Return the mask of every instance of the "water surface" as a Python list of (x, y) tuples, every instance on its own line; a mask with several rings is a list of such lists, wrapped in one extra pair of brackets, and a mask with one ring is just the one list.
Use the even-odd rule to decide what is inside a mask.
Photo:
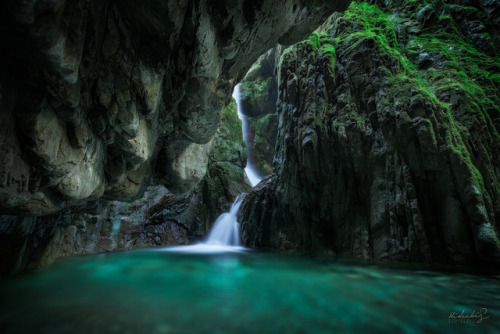
[[(498, 277), (474, 274), (446, 273), (427, 270), (411, 270), (324, 258), (275, 253), (248, 252), (225, 254), (182, 254), (152, 250), (138, 250), (93, 256), (75, 257), (58, 260), (53, 266), (38, 272), (0, 279), (0, 333), (330, 333), (345, 332), (444, 333), (467, 332), (500, 333), (500, 290)], [(462, 318), (475, 312), (484, 316), (482, 321), (476, 316), (473, 320)]]

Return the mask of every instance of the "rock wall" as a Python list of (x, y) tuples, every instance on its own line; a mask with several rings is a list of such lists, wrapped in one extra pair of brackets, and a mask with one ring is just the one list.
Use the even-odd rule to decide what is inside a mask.
[(75, 207), (42, 217), (22, 217), (5, 215), (0, 217), (0, 275), (38, 268), (49, 264), (59, 257), (80, 254), (87, 254), (136, 248), (175, 245), (191, 243), (202, 239), (210, 229), (217, 216), (228, 209), (238, 194), (249, 191), (250, 187), (245, 179), (246, 148), (241, 136), (242, 130), (235, 102), (233, 101), (223, 110), (220, 127), (213, 138), (207, 165), (207, 173), (194, 190), (183, 196), (175, 196), (163, 186), (149, 187), (141, 198), (131, 202), (109, 201), (96, 201), (93, 206)]
[(223, 107), (229, 103), (233, 86), (240, 80), (257, 57), (277, 43), (289, 45), (306, 37), (334, 11), (346, 9), (349, 0), (223, 1), (153, 0), (145, 2), (130, 0), (117, 1), (79, 0), (31, 0), (25, 1), (5, 0), (0, 5), (0, 122), (0, 212), (4, 214), (39, 216), (50, 214), (66, 208), (103, 198), (109, 200), (131, 200), (139, 197), (149, 184), (163, 184), (173, 193), (186, 193), (193, 189), (206, 173), (210, 142), (218, 128)]
[(278, 102), (279, 126), (277, 150), (271, 175), (246, 197), (239, 214), (245, 244), (249, 246), (309, 250), (354, 257), (417, 262), (444, 262), (499, 266), (500, 260), (500, 244), (498, 239), (500, 224), (500, 76), (498, 21), (500, 10), (498, 1), (373, 1), (369, 3), (353, 3), (345, 13), (335, 15), (307, 40), (288, 48), (282, 56), (278, 76)]
[(278, 97), (277, 68), (283, 48), (280, 44), (266, 52), (254, 63), (241, 83), (241, 109), (242, 113), (249, 121), (248, 138), (250, 138), (251, 148), (249, 154), (249, 160), (261, 176), (266, 176), (272, 173), (272, 167), (275, 149), (278, 125), (278, 115), (276, 109), (276, 102)]
[(135, 247), (159, 245), (162, 237), (168, 235), (170, 240), (162, 240), (165, 244), (172, 243), (174, 237), (180, 244), (186, 239), (186, 233), (170, 221), (164, 221), (162, 226), (150, 226), (145, 219), (145, 211), (167, 193), (165, 187), (156, 187), (147, 190), (143, 198), (130, 203), (113, 201), (107, 203), (105, 207), (98, 205), (91, 210), (90, 206), (63, 210), (57, 213), (40, 217), (26, 217), (4, 215), (0, 217), (0, 275), (15, 273), (24, 270), (32, 270), (52, 263), (57, 257), (78, 254), (88, 254)]
[[(133, 247), (187, 242), (202, 237), (212, 221), (232, 200), (235, 193), (246, 189), (239, 162), (245, 153), (238, 148), (240, 144), (214, 144), (221, 121), (228, 114), (221, 111), (229, 104), (232, 90), (259, 55), (278, 43), (289, 45), (306, 37), (335, 10), (345, 10), (350, 0), (313, 0), (257, 1), (155, 0), (139, 2), (131, 0), (29, 0), (25, 1), (5, 0), (0, 3), (0, 182), (0, 273), (6, 273), (51, 262), (56, 256)], [(156, 185), (166, 186), (169, 193), (163, 197), (155, 194), (166, 190)], [(148, 188), (146, 195), (156, 200), (140, 199)], [(132, 202), (119, 204), (114, 200)], [(236, 140), (230, 134), (226, 140)]]

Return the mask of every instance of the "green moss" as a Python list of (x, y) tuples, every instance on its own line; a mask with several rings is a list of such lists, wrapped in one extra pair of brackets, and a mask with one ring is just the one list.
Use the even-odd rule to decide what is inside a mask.
[(478, 9), (474, 7), (469, 6), (465, 6), (456, 4), (447, 4), (448, 8), (459, 8), (463, 10), (472, 11), (476, 12)]
[(321, 47), (321, 39), (318, 31), (314, 31), (309, 37), (308, 40), (309, 42), (313, 47), (315, 51)]
[(236, 163), (242, 156), (246, 156), (246, 150), (244, 142), (242, 138), (242, 125), (237, 113), (237, 108), (236, 101), (233, 99), (230, 104), (223, 109), (222, 114), (221, 121), (219, 129), (214, 138), (210, 153), (211, 161), (231, 161)]
[(255, 129), (256, 134), (255, 135), (255, 141), (256, 147), (262, 147), (264, 146), (259, 144), (269, 145), (266, 143), (268, 142), (262, 143), (258, 143), (259, 139), (260, 141), (264, 140), (262, 137), (263, 133), (269, 129), (265, 129), (268, 125), (271, 118), (276, 117), (277, 117), (277, 114), (267, 114), (261, 117), (253, 117), (247, 116), (247, 118), (252, 124)]
[(252, 117), (246, 116), (255, 129), (254, 143), (256, 150), (257, 162), (255, 167), (260, 174), (261, 175), (268, 175), (272, 173), (272, 165), (278, 125), (278, 116), (275, 112), (274, 114), (267, 114), (263, 116)]
[(259, 78), (255, 80), (246, 80), (242, 81), (241, 86), (241, 91), (243, 95), (248, 97), (253, 100), (258, 99), (265, 95), (269, 94), (269, 89), (273, 79), (274, 78), (270, 77), (265, 79)]
[(349, 45), (347, 51), (351, 50), (361, 43), (368, 39), (374, 41), (380, 48), (393, 55), (399, 55), (398, 46), (399, 46), (394, 27), (390, 14), (384, 12), (375, 5), (371, 5), (364, 2), (353, 2), (349, 8), (340, 20), (344, 20), (350, 23), (356, 23), (355, 28), (351, 29), (347, 29), (334, 38), (337, 43), (343, 43)]
[(248, 72), (248, 73), (252, 72), (256, 70), (261, 66), (261, 62), (264, 56), (264, 54), (260, 56), (259, 57), (256, 62), (254, 62)]
[(428, 81), (417, 75), (411, 75), (410, 73), (402, 71), (394, 75), (387, 69), (382, 69), (387, 73), (387, 78), (391, 84), (386, 92), (395, 102), (406, 103), (413, 97), (419, 97), (424, 101), (430, 102), (434, 108), (442, 108), (449, 111), (449, 107), (447, 104), (440, 101), (430, 87)]
[(436, 134), (434, 130), (434, 127), (432, 123), (429, 119), (421, 119), (423, 120), (421, 121), (425, 123), (430, 135), (431, 135), (432, 143), (434, 147), (437, 147), (437, 141)]
[(329, 36), (324, 32), (314, 31), (307, 40), (303, 41), (301, 46), (304, 47), (304, 44), (309, 44), (312, 48), (312, 56), (316, 57), (320, 55), (325, 55), (329, 57), (331, 61), (331, 68), (335, 74), (335, 67), (337, 58), (335, 49), (334, 44), (334, 39)]
[(278, 68), (281, 68), (284, 61), (285, 63), (291, 61), (294, 57), (294, 50), (295, 50), (294, 46), (290, 46), (283, 51), (280, 57), (278, 65)]
[[(431, 34), (416, 34), (408, 36), (396, 33), (413, 24), (411, 16), (405, 18), (404, 11), (400, 12), (399, 16), (382, 10), (377, 5), (364, 2), (353, 2), (349, 8), (338, 20), (337, 24), (345, 27), (333, 40), (348, 52), (365, 42), (373, 43), (379, 52), (393, 60), (393, 66), (389, 69), (385, 69), (386, 77), (390, 84), (386, 95), (378, 101), (392, 106), (395, 101), (405, 105), (411, 98), (418, 96), (427, 101), (436, 109), (442, 109), (447, 113), (450, 109), (449, 102), (446, 98), (448, 91), (455, 90), (457, 95), (465, 96), (469, 112), (486, 125), (495, 136), (500, 139), (489, 113), (493, 110), (500, 112), (500, 100), (499, 96), (500, 78), (498, 71), (500, 64), (499, 58), (491, 57), (476, 49), (472, 42), (459, 33), (456, 25), (449, 14), (440, 19), (450, 20), (451, 29), (438, 31)], [(419, 57), (426, 54), (437, 58), (441, 68), (432, 68), (421, 71), (418, 67)], [(311, 44), (317, 45), (321, 35), (317, 33), (308, 38)], [(421, 1), (420, 8), (433, 3), (439, 0)], [(449, 5), (442, 3), (446, 12), (460, 5)], [(461, 8), (469, 11), (476, 10), (472, 7)], [(408, 6), (408, 0), (401, 6)]]
[(448, 146), (452, 149), (453, 153), (457, 155), (468, 167), (471, 174), (471, 180), (478, 190), (483, 194), (485, 189), (483, 178), (481, 173), (478, 169), (473, 163), (469, 152), (464, 142), (461, 134), (459, 130), (460, 126), (461, 125), (457, 124), (452, 114), (448, 114), (449, 118), (450, 124), (446, 132), (446, 139)]
[[(326, 54), (332, 59), (332, 68), (336, 68), (337, 50), (342, 50), (342, 54), (349, 54), (361, 46), (373, 49), (373, 54), (381, 58), (381, 63), (388, 67), (381, 67), (386, 81), (383, 92), (377, 96), (376, 103), (388, 106), (389, 110), (396, 112), (407, 122), (427, 122), (432, 140), (436, 147), (445, 143), (455, 156), (468, 167), (474, 186), (484, 194), (485, 185), (481, 172), (485, 172), (484, 167), (474, 165), (474, 157), (467, 143), (472, 128), (476, 131), (485, 131), (493, 136), (488, 143), (500, 145), (500, 136), (493, 121), (500, 113), (500, 57), (487, 55), (477, 48), (460, 30), (453, 18), (457, 10), (474, 14), (477, 8), (448, 3), (441, 0), (409, 0), (389, 7), (399, 6), (401, 10), (388, 12), (375, 5), (365, 2), (352, 2), (347, 11), (342, 14), (336, 14), (330, 26), (314, 32), (296, 47), (287, 48), (280, 61), (291, 61), (300, 62), (304, 58)], [(434, 29), (432, 34), (422, 28), (416, 18), (416, 13), (426, 6), (430, 8), (439, 8), (443, 15), (437, 18), (443, 29)], [(366, 115), (346, 112), (332, 124), (339, 127), (349, 122), (364, 123)], [(435, 130), (432, 122), (423, 115), (415, 116), (410, 108), (414, 98), (423, 102), (426, 113), (438, 121)], [(480, 154), (484, 157), (488, 157), (488, 149), (483, 149)], [(487, 40), (487, 34), (483, 32), (483, 40)], [(310, 123), (320, 125), (313, 118)]]
[(229, 105), (225, 107), (222, 114), (221, 125), (219, 129), (220, 132), (223, 133), (226, 139), (231, 141), (238, 142), (242, 141), (242, 132), (241, 121), (238, 116), (237, 107), (236, 101), (233, 98)]
[[(452, 153), (468, 166), (473, 183), (482, 193), (485, 186), (481, 172), (473, 162), (470, 149), (466, 144), (469, 133), (469, 127), (475, 127), (475, 131), (482, 129), (493, 135), (493, 139), (498, 145), (500, 138), (492, 119), (500, 114), (500, 57), (490, 56), (478, 50), (472, 41), (462, 34), (452, 15), (455, 11), (477, 12), (477, 8), (448, 3), (441, 0), (428, 0), (422, 1), (410, 0), (399, 3), (401, 11), (385, 11), (376, 5), (365, 2), (352, 2), (347, 11), (341, 15), (337, 14), (332, 27), (326, 27), (324, 32), (314, 32), (307, 40), (315, 52), (324, 46), (323, 41), (349, 54), (364, 43), (370, 48), (374, 48), (378, 56), (386, 59), (381, 62), (391, 67), (383, 69), (387, 83), (384, 94), (377, 95), (377, 103), (386, 105), (391, 109), (397, 106), (397, 112), (407, 122), (417, 122), (426, 121), (433, 141), (437, 146), (438, 139), (431, 121), (421, 117), (412, 118), (409, 114), (409, 107), (413, 98), (419, 98), (439, 119), (439, 133), (445, 140)], [(438, 29), (429, 34), (427, 30), (420, 28), (416, 18), (416, 13), (425, 6), (442, 9), (443, 15), (438, 18), (446, 29)], [(350, 119), (361, 123), (363, 115), (348, 114), (346, 118), (334, 122), (334, 126), (345, 126), (344, 122)], [(484, 32), (482, 40), (487, 40), (488, 36)], [(333, 55), (337, 56), (333, 47)]]
[(491, 68), (500, 68), (500, 61), (477, 50), (470, 42), (459, 35), (442, 32), (438, 34), (416, 36), (409, 41), (407, 49), (409, 56), (415, 58), (425, 52), (440, 57), (441, 69), (425, 72), (429, 88), (439, 96), (443, 92), (455, 90), (469, 102), (469, 112), (488, 125), (494, 134), (500, 139), (499, 135), (494, 126), (490, 116), (487, 110), (495, 110), (500, 111), (500, 101), (498, 88), (500, 84), (500, 75), (491, 73)]

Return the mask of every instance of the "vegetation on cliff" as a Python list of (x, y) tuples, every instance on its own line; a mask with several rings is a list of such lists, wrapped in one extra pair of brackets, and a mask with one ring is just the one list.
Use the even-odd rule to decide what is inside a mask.
[(149, 187), (142, 198), (129, 202), (112, 201), (108, 202), (96, 202), (92, 211), (89, 207), (83, 212), (72, 209), (65, 210), (52, 215), (41, 217), (32, 217), (0, 216), (0, 249), (4, 252), (0, 258), (0, 275), (12, 273), (28, 268), (32, 269), (47, 265), (59, 257), (77, 254), (87, 254), (107, 251), (186, 244), (202, 238), (206, 235), (217, 216), (228, 209), (236, 196), (250, 188), (245, 181), (244, 170), (246, 159), (246, 148), (241, 136), (242, 130), (234, 99), (222, 112), (221, 124), (212, 141), (208, 161), (207, 173), (194, 190), (182, 196), (175, 196), (162, 186)]
[(242, 213), (244, 238), (248, 244), (284, 248), (310, 249), (362, 257), (417, 261), (500, 263), (498, 231), (500, 224), (500, 92), (500, 69), (498, 25), (500, 8), (497, 1), (430, 1), (385, 1), (353, 2), (346, 12), (335, 14), (307, 39), (285, 50), (280, 60), (278, 106), (280, 124), (273, 176), (246, 199)]
[[(338, 19), (334, 27), (326, 28), (326, 33), (335, 36), (334, 40), (349, 52), (362, 43), (373, 43), (378, 51), (391, 59), (390, 68), (383, 68), (390, 86), (378, 100), (385, 102), (389, 107), (395, 104), (409, 105), (418, 99), (431, 104), (438, 112), (447, 113), (448, 117), (432, 124), (429, 128), (434, 139), (437, 132), (444, 134), (446, 142), (456, 158), (467, 164), (470, 179), (485, 198), (490, 218), (494, 219), (493, 206), (489, 193), (500, 194), (500, 185), (497, 174), (486, 170), (483, 161), (500, 162), (500, 156), (488, 152), (498, 153), (500, 149), (500, 137), (497, 128), (500, 124), (500, 61), (493, 40), (483, 22), (484, 16), (476, 7), (460, 5), (468, 1), (425, 0), (427, 1), (403, 1), (398, 5), (388, 8), (364, 2), (353, 2), (344, 15), (334, 14)], [(472, 144), (474, 132), (488, 133), (486, 142)], [(484, 192), (483, 174), (488, 180), (490, 192)], [(460, 21), (466, 18), (470, 21), (465, 30)], [(403, 111), (400, 115), (413, 120), (417, 115), (408, 115)]]
[(207, 233), (215, 220), (222, 212), (228, 211), (230, 205), (239, 193), (249, 191), (250, 187), (246, 182), (244, 168), (246, 165), (246, 159), (247, 153), (245, 144), (242, 138), (242, 128), (241, 121), (238, 116), (236, 103), (233, 99), (229, 105), (225, 107), (222, 114), (221, 125), (219, 129), (215, 135), (209, 155), (209, 160), (207, 174), (198, 187), (198, 190), (202, 196), (200, 216), (199, 219), (203, 222), (204, 230), (201, 234)]
[(282, 50), (282, 46), (277, 46), (260, 57), (254, 64), (241, 83), (241, 111), (250, 122), (249, 133), (249, 137), (252, 142), (250, 147), (249, 158), (252, 164), (261, 176), (266, 176), (272, 173), (272, 167), (275, 148), (278, 124), (278, 119), (276, 111), (276, 107), (277, 93), (278, 89), (277, 84), (276, 71)]

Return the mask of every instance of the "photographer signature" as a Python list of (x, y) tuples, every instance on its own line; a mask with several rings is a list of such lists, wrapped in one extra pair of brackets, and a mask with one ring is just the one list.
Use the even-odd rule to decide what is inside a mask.
[(461, 313), (453, 311), (450, 313), (449, 318), (449, 322), (452, 323), (482, 323), (482, 322), (490, 317), (490, 313), (489, 315), (488, 312), (487, 308), (481, 308), (477, 313), (476, 310), (471, 311), (473, 312), (467, 313), (463, 309)]

